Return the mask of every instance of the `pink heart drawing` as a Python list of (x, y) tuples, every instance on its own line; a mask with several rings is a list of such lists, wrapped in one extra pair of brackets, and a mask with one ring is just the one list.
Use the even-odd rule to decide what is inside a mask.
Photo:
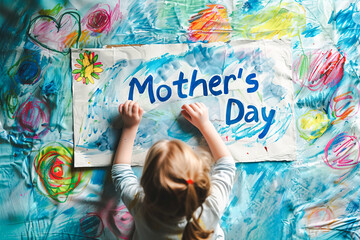
[(31, 20), (28, 28), (27, 33), (30, 39), (35, 43), (49, 50), (57, 52), (65, 55), (70, 52), (70, 47), (74, 46), (74, 44), (76, 48), (81, 34), (80, 15), (74, 11), (64, 12), (57, 20), (53, 16), (43, 15), (38, 16)]

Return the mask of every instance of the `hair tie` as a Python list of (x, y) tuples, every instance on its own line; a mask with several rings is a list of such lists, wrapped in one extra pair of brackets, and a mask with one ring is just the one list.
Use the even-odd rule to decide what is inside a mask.
[(192, 179), (188, 179), (186, 182), (189, 184), (193, 184), (193, 180)]

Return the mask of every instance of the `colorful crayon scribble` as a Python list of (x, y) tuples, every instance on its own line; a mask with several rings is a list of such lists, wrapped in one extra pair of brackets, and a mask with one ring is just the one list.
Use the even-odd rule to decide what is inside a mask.
[(93, 52), (85, 51), (84, 54), (80, 53), (79, 55), (80, 59), (76, 59), (76, 61), (80, 64), (75, 64), (75, 67), (80, 69), (74, 69), (71, 73), (75, 74), (74, 79), (77, 81), (81, 81), (86, 85), (90, 83), (94, 84), (94, 80), (93, 78), (99, 79), (99, 74), (104, 70), (100, 67), (103, 66), (101, 62), (96, 62), (98, 58), (98, 55)]
[(16, 62), (13, 66), (9, 68), (8, 73), (8, 75), (18, 83), (23, 84), (32, 85), (30, 84), (35, 84), (39, 80), (41, 73), (41, 68), (37, 62), (37, 61), (33, 59), (30, 57), (24, 57)]
[(295, 61), (293, 66), (294, 70), (293, 80), (296, 82), (301, 84), (301, 86), (305, 86), (312, 91), (320, 91), (325, 88), (337, 86), (336, 85), (340, 82), (343, 77), (344, 73), (344, 66), (346, 59), (340, 52), (330, 50), (326, 52), (316, 52), (306, 55), (302, 55)]
[[(48, 103), (45, 99), (40, 99), (29, 97), (26, 101), (19, 106), (14, 116), (15, 121), (17, 125), (17, 129), (19, 133), (23, 133), (27, 138), (39, 139), (47, 134), (49, 130), (49, 125), (51, 113), (51, 109)], [(8, 100), (13, 101), (12, 98)]]
[(227, 42), (230, 40), (230, 33), (232, 29), (228, 19), (227, 12), (226, 8), (221, 5), (214, 4), (212, 5), (207, 5), (208, 8), (199, 12), (199, 13), (191, 17), (190, 21), (189, 34), (189, 38), (191, 41), (214, 42), (218, 41)]
[(360, 151), (360, 147), (358, 139), (354, 136), (349, 135), (346, 133), (341, 133), (332, 139), (328, 142), (325, 148), (325, 155), (323, 158), (324, 162), (331, 168), (340, 170), (343, 169), (347, 169), (355, 167), (359, 163)]
[(318, 207), (310, 210), (310, 213), (307, 218), (307, 227), (309, 235), (313, 237), (317, 236), (319, 233), (319, 231), (326, 232), (330, 231), (330, 227), (329, 226), (334, 219), (334, 214), (332, 210), (328, 207)]
[(306, 113), (302, 115), (297, 119), (297, 123), (296, 125), (301, 137), (306, 140), (308, 141), (316, 139), (320, 137), (327, 129), (329, 124), (329, 120), (327, 116), (323, 111), (315, 110), (311, 110)]
[(55, 17), (47, 15), (41, 15), (36, 17), (32, 19), (28, 27), (27, 32), (28, 37), (36, 44), (49, 50), (66, 55), (70, 52), (70, 47), (74, 46), (77, 47), (81, 34), (80, 16), (78, 12), (73, 11), (69, 11), (62, 14), (56, 19)]
[(92, 32), (93, 32), (93, 35), (97, 35), (103, 32), (107, 33), (111, 31), (112, 27), (113, 24), (121, 18), (120, 8), (118, 3), (112, 10), (111, 7), (107, 4), (97, 4), (89, 10), (87, 14), (83, 17), (82, 24), (84, 24), (86, 28)]
[(334, 119), (331, 123), (334, 124), (338, 123), (343, 120), (351, 118), (357, 115), (359, 111), (360, 105), (360, 91), (354, 86), (349, 86), (351, 87), (345, 90), (343, 88), (339, 88), (335, 91), (330, 100), (330, 104), (329, 105), (331, 117)]
[(43, 194), (58, 202), (64, 203), (70, 195), (80, 192), (86, 186), (90, 179), (91, 173), (92, 172), (78, 171), (73, 170), (73, 149), (65, 146), (60, 143), (51, 143), (42, 147), (34, 160), (33, 166), (37, 176), (34, 180), (34, 184), (42, 194)]
[(242, 14), (238, 15), (233, 13), (233, 18), (232, 25), (234, 30), (233, 35), (255, 40), (262, 39), (272, 39), (277, 36), (279, 39), (283, 37), (291, 37), (296, 36), (305, 29), (306, 20), (305, 19), (305, 11), (303, 7), (296, 3), (282, 3), (277, 6), (270, 6), (262, 9), (254, 14)]

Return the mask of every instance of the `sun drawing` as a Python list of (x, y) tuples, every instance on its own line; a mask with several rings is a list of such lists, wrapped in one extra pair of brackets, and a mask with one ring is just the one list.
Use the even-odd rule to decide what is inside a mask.
[(98, 55), (93, 52), (87, 51), (85, 51), (84, 54), (80, 53), (79, 55), (80, 59), (76, 59), (76, 61), (80, 64), (75, 64), (75, 67), (80, 69), (75, 69), (71, 72), (76, 75), (74, 77), (76, 81), (81, 81), (86, 85), (90, 83), (94, 84), (94, 80), (93, 78), (99, 79), (99, 74), (104, 70), (100, 67), (103, 66), (101, 62), (96, 62), (98, 58)]

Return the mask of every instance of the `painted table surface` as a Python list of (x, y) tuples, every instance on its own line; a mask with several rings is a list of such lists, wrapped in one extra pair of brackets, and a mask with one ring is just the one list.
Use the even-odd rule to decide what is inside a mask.
[[(132, 218), (118, 198), (111, 183), (109, 168), (95, 169), (73, 169), (72, 94), (71, 90), (72, 78), (69, 53), (71, 47), (97, 48), (113, 44), (171, 44), (176, 43), (230, 41), (240, 39), (253, 40), (287, 38), (292, 40), (293, 76), (295, 107), (297, 162), (238, 163), (236, 178), (229, 205), (220, 221), (227, 239), (358, 239), (360, 235), (359, 212), (359, 135), (360, 121), (358, 117), (360, 93), (359, 70), (360, 2), (356, 1), (304, 0), (267, 1), (255, 0), (221, 1), (189, 0), (105, 1), (29, 1), (1, 1), (0, 28), (1, 63), (0, 100), (0, 239), (127, 239), (132, 227)], [(141, 176), (141, 168), (134, 168), (137, 175)]]

